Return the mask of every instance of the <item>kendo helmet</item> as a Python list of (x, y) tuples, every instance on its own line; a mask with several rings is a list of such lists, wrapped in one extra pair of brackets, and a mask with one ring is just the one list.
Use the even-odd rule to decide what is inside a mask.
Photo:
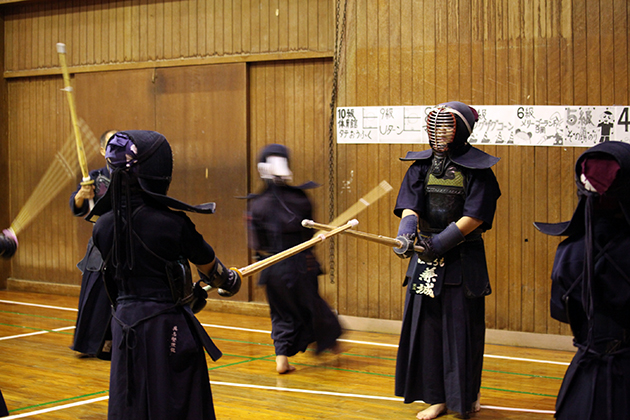
[(471, 134), (475, 123), (478, 119), (478, 114), (475, 109), (461, 102), (454, 101), (440, 104), (430, 111), (426, 119), (426, 128), (431, 147), (435, 152), (440, 153), (455, 152), (467, 144), (467, 140)]
[(626, 223), (630, 226), (630, 144), (617, 141), (609, 141), (597, 144), (583, 153), (576, 162), (575, 169), (575, 179), (579, 201), (571, 220), (559, 223), (534, 223), (541, 232), (551, 235), (570, 235), (584, 232), (586, 220), (592, 217), (594, 212), (621, 212)]
[(98, 201), (86, 219), (93, 222), (99, 216), (112, 209), (112, 195), (120, 195), (120, 190), (124, 188), (131, 193), (135, 192), (146, 195), (166, 206), (174, 209), (202, 213), (213, 213), (216, 207), (215, 203), (207, 203), (195, 206), (180, 201), (166, 195), (172, 179), (173, 165), (173, 154), (169, 143), (163, 135), (155, 131), (141, 130), (118, 131), (108, 142), (105, 157), (112, 176), (112, 183), (105, 196)]
[(600, 211), (622, 211), (627, 223), (630, 224), (630, 144), (616, 141), (608, 141), (597, 145), (584, 152), (577, 160), (575, 170), (575, 178), (579, 197), (593, 197), (595, 204), (594, 209)]
[(146, 192), (155, 194), (166, 195), (172, 179), (173, 163), (173, 154), (169, 143), (162, 134), (152, 131), (145, 131), (136, 130), (116, 133), (108, 143), (105, 157), (112, 172), (118, 170), (128, 171), (136, 177), (140, 188)]
[(258, 162), (258, 170), (261, 178), (270, 180), (279, 179), (284, 181), (288, 181), (292, 180), (292, 172), (289, 166), (289, 150), (286, 146), (279, 144), (270, 144), (263, 148), (259, 155)]

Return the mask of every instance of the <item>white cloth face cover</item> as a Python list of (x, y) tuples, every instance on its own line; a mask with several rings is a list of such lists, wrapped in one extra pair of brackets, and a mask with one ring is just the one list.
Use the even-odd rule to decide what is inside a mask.
[(258, 163), (258, 170), (261, 178), (266, 179), (272, 179), (277, 177), (286, 180), (292, 180), (292, 173), (289, 167), (287, 158), (279, 156), (269, 156), (266, 158), (266, 162), (262, 162)]

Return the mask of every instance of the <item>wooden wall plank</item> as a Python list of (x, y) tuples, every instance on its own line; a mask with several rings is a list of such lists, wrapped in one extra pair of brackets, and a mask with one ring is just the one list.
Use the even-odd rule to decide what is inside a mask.
[(599, 50), (600, 58), (599, 62), (600, 66), (600, 72), (601, 96), (599, 104), (603, 105), (615, 103), (615, 96), (614, 91), (615, 77), (611, 74), (614, 67), (615, 46), (614, 37), (614, 26), (610, 23), (614, 23), (614, 7), (613, 0), (601, 0), (599, 5), (600, 15), (600, 26), (598, 31), (600, 42)]
[(423, 32), (423, 70), (422, 77), (424, 89), (423, 101), (427, 104), (434, 104), (439, 100), (436, 91), (436, 78), (439, 73), (436, 69), (436, 36), (435, 31), (436, 23), (435, 10), (436, 4), (435, 0), (424, 0), (423, 4), (424, 8), (422, 12), (422, 21), (418, 20), (414, 27), (419, 27)]
[(600, 105), (602, 100), (602, 84), (600, 63), (602, 58), (602, 50), (599, 45), (600, 37), (596, 35), (601, 31), (600, 10), (600, 2), (586, 1), (585, 9), (586, 19), (586, 54), (588, 58), (586, 61), (586, 66), (588, 86), (587, 92), (588, 98), (588, 103), (593, 104)]
[(629, 53), (628, 39), (630, 34), (628, 20), (630, 16), (630, 8), (627, 1), (615, 0), (613, 6), (613, 21), (614, 53), (614, 103), (619, 104), (626, 104), (630, 103), (629, 80)]
[[(628, 62), (629, 8), (625, 0), (518, 0), (380, 0), (349, 0), (340, 72), (338, 106), (429, 104), (458, 99), (472, 104), (569, 105), (628, 104)], [(178, 2), (141, 0), (63, 0), (5, 5), (0, 9), (5, 22), (5, 71), (12, 72), (50, 70), (59, 66), (54, 43), (67, 43), (69, 64), (90, 73), (90, 66), (127, 63), (150, 67), (153, 62), (182, 58), (225, 57), (236, 62), (248, 54), (267, 53), (275, 60), (287, 52), (332, 52), (334, 48), (336, 3), (329, 0), (187, 0)], [(494, 293), (486, 299), (488, 327), (538, 332), (569, 333), (568, 328), (548, 316), (549, 274), (559, 239), (542, 236), (532, 228), (533, 219), (552, 222), (569, 219), (576, 204), (573, 166), (582, 149), (557, 147), (482, 146), (485, 151), (503, 158), (494, 169), (502, 189), (493, 230), (486, 234), (488, 264)], [(249, 134), (249, 189), (257, 187), (256, 150), (272, 141), (286, 142), (295, 152), (297, 178), (319, 181), (324, 186), (312, 192), (318, 217), (328, 218), (328, 107), (333, 74), (330, 59), (249, 64), (248, 122)], [(322, 293), (345, 315), (400, 319), (404, 294), (399, 283), (407, 265), (381, 246), (340, 236), (337, 242), (334, 285), (323, 276)], [(360, 217), (361, 229), (394, 236), (399, 220), (391, 214), (397, 189), (408, 165), (397, 160), (408, 150), (421, 150), (427, 145), (336, 145), (335, 207), (339, 213), (385, 178), (396, 190)], [(52, 129), (60, 142), (70, 127), (58, 75), (9, 79), (9, 140), (13, 153), (32, 153), (36, 162), (48, 157), (41, 154), (46, 148), (39, 138)], [(43, 234), (44, 245), (33, 243), (31, 250), (46, 256), (56, 281), (76, 283), (74, 264), (83, 251), (82, 233), (71, 218), (67, 225), (70, 248), (47, 249), (57, 241), (54, 234)], [(26, 185), (32, 184), (40, 172), (35, 168), (32, 173), (12, 175), (9, 184), (12, 214), (27, 197)], [(13, 275), (35, 278), (43, 277), (31, 255), (17, 258)], [(58, 212), (61, 218), (68, 216), (65, 196), (42, 221)], [(328, 269), (328, 248), (320, 245), (315, 252)], [(264, 294), (254, 287), (253, 301), (264, 301)], [(25, 243), (36, 240), (26, 232)]]

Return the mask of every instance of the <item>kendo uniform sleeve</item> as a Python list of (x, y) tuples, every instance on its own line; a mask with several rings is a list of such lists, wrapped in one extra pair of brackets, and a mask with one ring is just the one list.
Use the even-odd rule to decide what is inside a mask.
[[(85, 200), (83, 204), (80, 208), (75, 205), (74, 199), (76, 195), (81, 188), (81, 185), (79, 184), (76, 190), (71, 194), (69, 204), (72, 212), (74, 216), (78, 217), (82, 217), (88, 214), (89, 210), (89, 201)], [(109, 181), (109, 173), (107, 168), (101, 168), (99, 169), (90, 171), (89, 175), (91, 180), (97, 183), (101, 177)], [(98, 186), (101, 188), (107, 189), (108, 184), (104, 186)], [(103, 192), (98, 196), (102, 196), (104, 194), (104, 190)], [(94, 200), (99, 199), (95, 196)]]
[(484, 221), (481, 227), (484, 232), (491, 228), (496, 209), (496, 203), (501, 194), (498, 182), (492, 170), (490, 169), (480, 169), (476, 170), (472, 170), (472, 174), (467, 178), (468, 184), (466, 196), (466, 200), (463, 211), (463, 216), (467, 216)]
[(424, 184), (428, 168), (428, 166), (419, 161), (415, 161), (408, 169), (403, 179), (398, 195), (394, 213), (396, 216), (401, 217), (403, 210), (408, 209), (412, 210), (421, 216), (424, 208)]
[(193, 264), (197, 265), (210, 264), (215, 258), (215, 253), (212, 247), (205, 240), (201, 234), (197, 231), (195, 226), (188, 216), (185, 216), (185, 221), (182, 233), (182, 241), (184, 248), (184, 253)]
[(475, 240), (474, 236), (491, 228), (496, 208), (496, 202), (500, 195), (498, 183), (491, 169), (468, 170), (466, 199), (462, 215), (482, 220), (482, 224), (478, 230), (467, 235), (467, 240), (457, 248), (460, 254), (460, 258), (455, 260), (455, 264), (450, 267), (451, 273), (460, 272), (455, 277), (460, 276), (466, 288), (466, 294), (470, 297), (481, 297), (491, 293), (484, 245), (482, 240)]

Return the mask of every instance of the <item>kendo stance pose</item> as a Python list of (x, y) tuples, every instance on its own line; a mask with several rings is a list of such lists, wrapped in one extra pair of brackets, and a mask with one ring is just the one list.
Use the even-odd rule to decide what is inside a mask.
[(170, 145), (162, 134), (151, 131), (126, 131), (116, 133), (108, 143), (106, 157), (112, 176), (109, 189), (88, 217), (100, 215), (93, 229), (94, 244), (104, 257), (104, 279), (108, 293), (114, 302), (113, 318), (111, 323), (112, 337), (108, 419), (113, 420), (182, 420), (215, 419), (204, 347), (214, 361), (222, 355), (192, 312), (191, 304), (198, 310), (204, 305), (207, 295), (198, 281), (193, 287), (189, 261), (196, 265), (203, 281), (214, 288), (223, 296), (231, 296), (240, 290), (241, 278), (235, 270), (228, 270), (216, 257), (213, 248), (207, 243), (186, 214), (180, 210), (208, 213), (214, 212), (214, 203), (192, 206), (166, 196), (171, 180), (173, 161)]
[[(0, 234), (0, 257), (6, 259), (10, 259), (15, 253), (17, 249), (18, 245), (18, 241), (16, 236), (12, 230), (6, 229)], [(1, 391), (0, 392), (0, 417), (4, 417), (9, 415), (8, 409)]]
[[(450, 102), (439, 105), (429, 113), (426, 120), (431, 149), (419, 152), (409, 152), (402, 160), (413, 161), (402, 181), (394, 213), (401, 218), (397, 239), (403, 241), (404, 246), (393, 249), (398, 256), (411, 259), (403, 285), (408, 285), (396, 367), (395, 394), (404, 398), (405, 404), (420, 400), (432, 405), (416, 415), (420, 419), (432, 419), (452, 410), (465, 416), (480, 409), (479, 399), (485, 334), (485, 315), (484, 296), (491, 294), (482, 233), (491, 228), (500, 189), (491, 168), (499, 159), (471, 146), (467, 141), (477, 119), (476, 110), (460, 102)], [(416, 242), (425, 249), (423, 253), (414, 253), (412, 245)]]
[[(102, 281), (101, 270), (103, 262), (100, 252), (94, 247), (92, 237), (88, 242), (86, 253), (84, 257), (76, 266), (82, 271), (82, 276), (77, 319), (73, 343), (71, 349), (87, 356), (95, 356), (110, 320), (110, 302), (108, 298)], [(106, 166), (100, 169), (89, 171), (90, 179), (95, 183), (86, 185), (81, 185), (70, 195), (70, 207), (74, 216), (85, 217), (91, 209), (89, 203), (97, 201), (106, 193), (110, 180), (110, 173)], [(108, 139), (115, 134), (117, 130), (108, 130), (100, 136), (100, 153), (105, 157), (105, 149)]]
[[(259, 282), (265, 289), (270, 311), (277, 366), (276, 371), (281, 374), (294, 371), (295, 367), (289, 364), (288, 358), (306, 350), (310, 343), (316, 342), (316, 354), (328, 349), (338, 352), (337, 339), (341, 334), (341, 327), (336, 316), (318, 292), (318, 275), (322, 273), (320, 266), (310, 248), (262, 271)], [(265, 258), (311, 239), (312, 231), (302, 226), (302, 219), (312, 219), (312, 205), (304, 190), (319, 186), (311, 181), (298, 187), (287, 185), (293, 176), (288, 164), (289, 152), (284, 145), (270, 144), (263, 149), (259, 157), (258, 169), (261, 177), (265, 182), (266, 188), (261, 194), (249, 196), (249, 236), (250, 248), (256, 251), (258, 258)]]
[(630, 248), (630, 144), (612, 141), (598, 144), (585, 152), (578, 158), (575, 169), (579, 203), (570, 221), (556, 224), (535, 223), (536, 227), (544, 233), (555, 236), (568, 235), (558, 246), (551, 275), (552, 280), (550, 309), (552, 317), (571, 326), (577, 351), (566, 373), (557, 398), (555, 417), (559, 419), (608, 420), (628, 418), (630, 411), (630, 260), (627, 253)]

